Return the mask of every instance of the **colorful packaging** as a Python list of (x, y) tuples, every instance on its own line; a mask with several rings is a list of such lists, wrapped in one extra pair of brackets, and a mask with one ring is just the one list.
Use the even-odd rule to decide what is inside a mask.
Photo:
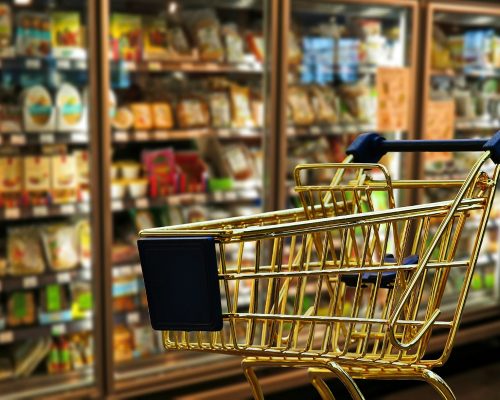
[(231, 85), (230, 90), (231, 103), (232, 117), (232, 125), (236, 128), (253, 127), (254, 125), (250, 108), (250, 92), (248, 88), (235, 85)]
[(52, 44), (55, 57), (70, 57), (76, 55), (82, 47), (82, 35), (80, 23), (80, 14), (77, 12), (51, 12)]
[(314, 114), (307, 91), (306, 89), (299, 87), (291, 87), (288, 91), (288, 103), (291, 109), (292, 113), (292, 120), (294, 124), (299, 125), (311, 125), (314, 121)]
[(198, 127), (207, 126), (209, 121), (209, 117), (207, 107), (204, 102), (197, 98), (193, 97), (194, 98), (186, 98), (181, 100), (177, 105), (177, 117), (179, 124), (180, 128), (191, 128)]
[(144, 59), (149, 60), (162, 60), (168, 58), (169, 54), (168, 41), (168, 33), (166, 23), (164, 18), (158, 18), (155, 17), (151, 18), (143, 18), (144, 28)]
[(78, 246), (79, 244), (79, 239), (77, 230), (74, 225), (62, 224), (54, 224), (46, 226), (42, 230), (42, 237), (44, 245), (46, 257), (50, 268), (56, 271), (73, 269), (77, 267), (80, 259)]
[(184, 18), (191, 31), (191, 36), (193, 37), (198, 49), (200, 58), (203, 61), (216, 61), (221, 62), (224, 58), (224, 49), (222, 45), (220, 34), (220, 25), (214, 10), (210, 9), (204, 9), (206, 10), (189, 11), (185, 13)]
[(23, 158), (24, 184), (24, 189), (28, 194), (31, 203), (33, 204), (37, 203), (39, 197), (46, 198), (50, 191), (50, 158), (45, 156), (27, 156)]
[(150, 183), (151, 197), (162, 196), (174, 193), (176, 189), (176, 172), (174, 151), (171, 147), (166, 149), (147, 151), (142, 152), (142, 162)]
[(148, 130), (152, 128), (153, 124), (151, 109), (150, 105), (146, 103), (135, 103), (131, 105), (131, 109), (134, 117), (134, 128), (138, 130)]
[(0, 49), (7, 47), (10, 45), (12, 37), (12, 22), (11, 9), (8, 4), (0, 4)]
[(39, 233), (34, 227), (17, 227), (8, 229), (7, 240), (7, 256), (10, 274), (15, 275), (29, 275), (42, 273), (45, 268), (45, 264), (43, 256)]
[(236, 24), (227, 24), (223, 26), (222, 31), (226, 52), (226, 61), (230, 63), (239, 63), (244, 61), (244, 42), (238, 31)]
[(111, 16), (110, 28), (111, 38), (111, 48), (114, 60), (121, 60), (136, 61), (140, 60), (142, 51), (142, 23), (140, 15), (113, 13)]
[(33, 292), (25, 291), (16, 291), (18, 292), (13, 292), (8, 295), (7, 304), (7, 325), (10, 327), (16, 327), (22, 325), (26, 325), (33, 324), (36, 319), (36, 310), (34, 294)]
[(18, 55), (32, 57), (45, 57), (51, 54), (51, 24), (49, 15), (41, 13), (26, 12), (22, 12), (17, 15), (16, 42), (16, 51)]
[(170, 104), (163, 102), (158, 102), (151, 105), (152, 114), (153, 118), (153, 124), (154, 128), (159, 129), (171, 129), (173, 126), (173, 119), (172, 110)]
[(117, 130), (128, 130), (133, 126), (134, 122), (134, 115), (131, 110), (127, 107), (119, 107), (116, 112), (111, 122), (113, 128)]
[(26, 90), (23, 94), (23, 117), (25, 130), (30, 132), (51, 131), (55, 130), (55, 110), (52, 102), (52, 98), (48, 90), (44, 87), (40, 85), (36, 85)]
[(73, 155), (55, 155), (51, 157), (51, 181), (53, 202), (56, 204), (67, 203), (73, 203), (77, 201), (78, 178), (78, 173), (76, 159)]
[(59, 89), (56, 96), (57, 118), (57, 129), (61, 131), (72, 131), (78, 129), (83, 129), (85, 126), (85, 120), (83, 122), (84, 108), (81, 96), (77, 88), (72, 85), (64, 82)]
[(23, 181), (21, 158), (19, 157), (0, 157), (0, 196), (9, 193), (20, 193), (22, 189), (22, 185)]
[(216, 128), (226, 128), (231, 126), (231, 111), (230, 104), (228, 96), (226, 92), (214, 92), (209, 95), (209, 102), (210, 112), (212, 120), (212, 126)]

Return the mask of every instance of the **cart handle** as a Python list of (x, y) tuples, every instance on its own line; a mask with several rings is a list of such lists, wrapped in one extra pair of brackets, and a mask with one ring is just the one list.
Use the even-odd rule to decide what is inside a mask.
[(438, 152), (459, 151), (463, 152), (472, 151), (490, 151), (490, 157), (495, 164), (500, 164), (500, 131), (498, 131), (489, 140), (485, 139), (465, 139), (443, 140), (388, 140), (376, 133), (365, 133), (358, 136), (349, 146), (345, 152), (349, 155), (353, 155), (353, 162), (377, 163), (387, 152)]

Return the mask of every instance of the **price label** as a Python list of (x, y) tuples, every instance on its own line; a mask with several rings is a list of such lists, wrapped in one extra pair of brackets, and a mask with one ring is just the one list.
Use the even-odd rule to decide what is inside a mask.
[(70, 138), (71, 142), (78, 143), (84, 143), (88, 142), (88, 136), (86, 132), (72, 132)]
[(220, 191), (216, 191), (214, 192), (213, 193), (213, 200), (217, 202), (219, 202), (223, 200), (224, 198), (224, 194)]
[(41, 205), (43, 206), (34, 206), (32, 210), (32, 212), (33, 216), (37, 217), (41, 217), (48, 216), (49, 214), (49, 210), (47, 206)]
[(76, 213), (76, 209), (75, 204), (65, 204), (60, 206), (60, 213), (64, 215), (69, 215), (74, 214)]
[(13, 331), (2, 331), (4, 332), (0, 332), (0, 343), (4, 344), (13, 342), (14, 338), (14, 334)]
[(52, 144), (56, 141), (55, 140), (54, 134), (50, 133), (45, 133), (40, 136), (40, 143), (45, 144)]
[(135, 200), (135, 204), (136, 208), (148, 208), (149, 206), (149, 199), (147, 198), (140, 198)]
[(149, 136), (147, 131), (136, 131), (134, 135), (135, 140), (140, 141), (145, 141), (149, 139)]
[(56, 65), (58, 69), (67, 70), (68, 70), (72, 67), (71, 66), (70, 60), (66, 59), (59, 59), (58, 61), (57, 59)]
[(25, 63), (26, 68), (29, 69), (40, 69), (41, 67), (41, 60), (37, 59), (27, 59)]
[(230, 137), (231, 135), (231, 131), (228, 129), (219, 129), (217, 132), (219, 137)]
[(114, 140), (117, 142), (124, 142), (128, 141), (128, 133), (124, 131), (118, 131), (114, 132)]
[(193, 197), (194, 202), (202, 204), (202, 203), (206, 203), (207, 199), (207, 195), (203, 193), (198, 193), (200, 194), (194, 194)]
[(70, 282), (71, 278), (71, 274), (68, 272), (64, 272), (66, 273), (61, 273), (57, 274), (56, 279), (58, 283), (66, 283)]
[(157, 62), (149, 62), (148, 65), (148, 70), (151, 71), (160, 71), (162, 70), (162, 66), (160, 62), (156, 61)]
[(23, 277), (22, 285), (24, 289), (26, 289), (33, 288), (38, 286), (38, 280), (36, 276), (29, 276), (24, 278)]
[(112, 211), (119, 211), (123, 210), (124, 206), (123, 201), (118, 199), (112, 201), (112, 206), (111, 204)]
[(226, 200), (229, 201), (233, 201), (237, 200), (237, 192), (226, 192), (225, 195)]
[(129, 71), (133, 71), (137, 70), (137, 64), (133, 61), (128, 61), (123, 64), (124, 69)]
[(317, 135), (321, 134), (321, 130), (320, 127), (316, 126), (314, 126), (310, 128), (310, 130), (311, 134), (316, 135)]
[(181, 202), (181, 197), (177, 195), (172, 195), (167, 198), (167, 203), (172, 206), (176, 206), (180, 204)]
[(287, 130), (287, 135), (291, 136), (295, 136), (296, 135), (296, 131), (294, 127), (289, 127)]
[(86, 70), (87, 68), (87, 62), (84, 60), (80, 60), (75, 63), (76, 70), (77, 69), (82, 70)]
[(126, 321), (127, 319), (127, 324), (132, 325), (132, 324), (136, 324), (140, 322), (140, 316), (138, 312), (131, 312), (133, 313), (128, 313), (127, 316)]
[(21, 134), (12, 134), (10, 138), (10, 143), (13, 145), (25, 145), (26, 143), (26, 136)]
[(169, 134), (168, 131), (165, 131), (161, 130), (159, 131), (155, 131), (153, 135), (156, 140), (165, 140), (169, 138)]
[(188, 70), (193, 68), (194, 66), (194, 64), (192, 63), (181, 63), (180, 65), (180, 69), (183, 70)]
[(5, 219), (19, 219), (21, 215), (21, 211), (19, 207), (18, 209), (17, 207), (15, 208), (6, 208), (4, 212), (4, 215)]
[(67, 328), (66, 330), (66, 325), (61, 323), (62, 324), (56, 324), (52, 326), (51, 330), (51, 334), (55, 336), (63, 335), (66, 334)]

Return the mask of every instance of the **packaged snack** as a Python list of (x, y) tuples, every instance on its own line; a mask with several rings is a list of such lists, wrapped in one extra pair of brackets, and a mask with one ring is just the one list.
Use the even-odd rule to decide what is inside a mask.
[(76, 202), (77, 198), (78, 180), (78, 175), (76, 159), (73, 155), (53, 155), (51, 158), (51, 175), (52, 197), (55, 204)]
[(173, 193), (176, 189), (176, 177), (175, 158), (173, 150), (174, 149), (169, 148), (150, 151), (144, 151), (142, 154), (142, 162), (149, 181), (151, 196), (154, 197), (167, 195)]
[(111, 16), (110, 28), (111, 38), (111, 47), (114, 61), (119, 59), (131, 61), (136, 61), (140, 60), (142, 43), (142, 24), (140, 15), (114, 13)]
[(190, 54), (191, 50), (185, 33), (181, 26), (175, 26), (168, 29), (168, 42), (172, 47), (172, 49), (176, 55), (183, 55), (185, 56)]
[(11, 42), (12, 32), (11, 7), (7, 4), (0, 4), (0, 49), (4, 48), (9, 46)]
[(79, 281), (75, 282), (72, 282), (70, 286), (71, 296), (71, 309), (73, 318), (77, 319), (86, 317), (92, 309), (93, 305), (93, 299), (92, 290), (90, 282), (86, 281)]
[(154, 354), (156, 351), (154, 336), (154, 331), (148, 326), (142, 326), (138, 327), (133, 327), (133, 338), (135, 346), (134, 355), (137, 357), (142, 357)]
[(111, 122), (112, 127), (117, 130), (128, 130), (133, 126), (134, 122), (134, 115), (131, 110), (127, 107), (119, 107), (116, 112)]
[(335, 110), (335, 105), (334, 100), (335, 96), (332, 89), (326, 87), (314, 86), (311, 90), (312, 100), (312, 104), (315, 112), (316, 118), (318, 122), (327, 123), (337, 123), (337, 114)]
[(43, 287), (40, 289), (39, 308), (39, 324), (49, 324), (59, 322), (66, 322), (72, 320), (72, 316), (69, 301), (69, 290), (67, 286), (54, 283)]
[(76, 159), (78, 176), (78, 183), (81, 189), (83, 187), (88, 188), (90, 184), (90, 171), (89, 154), (87, 150), (76, 150), (72, 153)]
[(25, 91), (23, 95), (23, 108), (24, 126), (27, 131), (42, 131), (53, 130), (55, 127), (55, 114), (52, 101), (50, 94), (46, 88), (40, 85), (36, 85)]
[(246, 38), (248, 45), (249, 48), (256, 59), (258, 61), (262, 63), (264, 61), (265, 47), (265, 43), (262, 34), (253, 33), (249, 33)]
[(78, 234), (75, 225), (57, 224), (49, 225), (42, 229), (42, 236), (49, 267), (56, 271), (74, 269), (79, 265)]
[(80, 336), (75, 334), (69, 337), (68, 349), (69, 351), (71, 363), (71, 368), (74, 370), (79, 370), (85, 367), (85, 362), (81, 347), (82, 346)]
[(156, 129), (171, 129), (173, 126), (173, 119), (172, 110), (170, 104), (165, 102), (161, 102), (151, 104), (153, 119), (153, 124)]
[(14, 227), (8, 229), (7, 242), (7, 256), (9, 267), (9, 271), (11, 275), (23, 275), (38, 274), (44, 272), (45, 266), (39, 233), (34, 227)]
[(80, 16), (78, 12), (51, 12), (52, 38), (52, 45), (55, 57), (73, 57), (82, 47), (82, 33), (80, 23)]
[(165, 59), (169, 56), (168, 41), (167, 26), (164, 18), (151, 17), (143, 19), (144, 27), (144, 59), (149, 60), (160, 60)]
[(18, 55), (32, 57), (43, 57), (48, 56), (51, 52), (51, 22), (48, 14), (28, 12), (22, 12), (17, 14), (16, 43), (16, 51)]
[(205, 103), (199, 99), (194, 97), (192, 98), (186, 98), (181, 100), (177, 105), (177, 119), (181, 128), (191, 128), (198, 127), (207, 126), (209, 121), (209, 117), (207, 107)]
[(24, 189), (27, 194), (31, 204), (41, 204), (46, 200), (50, 190), (50, 158), (45, 156), (26, 156), (23, 158), (24, 184)]
[(239, 63), (244, 61), (244, 44), (243, 40), (238, 31), (237, 25), (232, 23), (233, 24), (225, 24), (222, 29), (222, 33), (223, 35), (226, 52), (226, 61), (230, 63)]
[(175, 153), (175, 163), (180, 171), (179, 172), (179, 192), (204, 192), (206, 187), (207, 173), (207, 167), (197, 152), (189, 151), (180, 151)]
[(314, 121), (314, 114), (307, 91), (303, 88), (295, 86), (296, 87), (290, 87), (288, 91), (288, 103), (290, 106), (292, 113), (292, 120), (295, 125), (311, 125)]
[(151, 108), (149, 104), (145, 103), (135, 103), (131, 105), (131, 109), (134, 117), (134, 128), (138, 130), (147, 130), (151, 129), (153, 124), (152, 119)]
[(252, 118), (256, 127), (263, 127), (264, 125), (264, 103), (262, 100), (252, 99), (251, 102), (251, 108)]
[(7, 325), (10, 327), (16, 327), (22, 325), (26, 325), (33, 324), (36, 319), (36, 310), (34, 293), (29, 291), (17, 291), (9, 294), (7, 301)]
[(114, 362), (120, 362), (132, 359), (133, 355), (133, 338), (131, 333), (124, 325), (119, 325), (114, 328), (113, 336)]
[(206, 10), (189, 11), (185, 13), (184, 18), (188, 26), (198, 49), (201, 61), (216, 61), (221, 62), (224, 58), (224, 49), (221, 42), (220, 33), (220, 26), (214, 10), (210, 9), (204, 9)]
[(235, 85), (231, 85), (230, 90), (231, 103), (232, 117), (232, 125), (236, 128), (253, 127), (254, 123), (250, 109), (250, 93), (248, 88)]
[(248, 150), (245, 146), (241, 145), (231, 145), (224, 147), (223, 153), (223, 158), (231, 175), (232, 178), (236, 180), (244, 180), (252, 177), (254, 169), (251, 156)]
[(56, 97), (56, 105), (58, 113), (57, 124), (57, 129), (61, 131), (71, 131), (81, 127), (84, 109), (81, 96), (77, 88), (72, 85), (67, 83), (63, 83), (58, 90)]
[(12, 133), (16, 133), (21, 131), (22, 121), (22, 112), (21, 107), (9, 105), (0, 105), (0, 132)]
[(13, 194), (20, 193), (22, 189), (23, 180), (22, 179), (22, 170), (21, 157), (0, 157), (0, 196), (4, 196), (7, 194)]
[(82, 219), (76, 224), (76, 228), (78, 233), (79, 241), (79, 254), (80, 264), (84, 267), (90, 267), (91, 263), (91, 229), (89, 221), (86, 219)]
[(214, 92), (209, 95), (209, 102), (210, 112), (212, 120), (212, 126), (216, 128), (225, 128), (230, 127), (231, 123), (231, 113), (230, 104), (228, 96), (226, 92)]

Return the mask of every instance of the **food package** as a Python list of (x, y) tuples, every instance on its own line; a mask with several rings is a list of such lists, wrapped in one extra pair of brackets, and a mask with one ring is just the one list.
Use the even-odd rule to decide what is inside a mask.
[(256, 127), (263, 127), (264, 125), (264, 103), (262, 100), (258, 99), (252, 99), (251, 102), (251, 108), (252, 118)]
[(216, 128), (227, 128), (231, 126), (231, 111), (230, 104), (228, 96), (226, 92), (214, 92), (209, 95), (209, 102), (210, 112), (212, 120), (212, 126)]
[(231, 85), (230, 90), (231, 105), (232, 117), (232, 123), (233, 127), (238, 128), (244, 128), (253, 127), (254, 123), (250, 107), (250, 93), (249, 88), (236, 85)]
[(21, 157), (0, 157), (0, 196), (4, 196), (10, 193), (20, 193), (22, 190), (23, 181), (22, 176), (22, 168)]
[(18, 55), (32, 57), (45, 57), (51, 54), (51, 23), (49, 14), (29, 12), (21, 12), (16, 15), (17, 20), (16, 37), (16, 51)]
[(114, 328), (113, 337), (113, 347), (114, 351), (113, 353), (115, 362), (120, 362), (132, 359), (133, 355), (133, 339), (132, 334), (129, 329), (122, 325), (119, 325)]
[(138, 130), (147, 130), (151, 129), (153, 125), (151, 109), (150, 105), (146, 103), (135, 103), (131, 105), (131, 109), (134, 117), (134, 128)]
[(156, 352), (156, 348), (154, 336), (154, 331), (148, 326), (133, 327), (133, 339), (135, 346), (134, 355), (137, 357), (142, 357), (154, 354)]
[(236, 24), (225, 24), (222, 29), (223, 38), (226, 51), (226, 61), (229, 63), (239, 63), (244, 61), (244, 42), (238, 31)]
[(76, 159), (78, 178), (78, 183), (81, 189), (83, 187), (88, 188), (90, 184), (90, 167), (89, 152), (86, 150), (76, 150), (72, 153)]
[(11, 275), (30, 275), (43, 273), (45, 266), (39, 233), (34, 227), (14, 227), (8, 229), (7, 240), (7, 256), (9, 267), (9, 271)]
[(170, 45), (173, 52), (172, 56), (175, 55), (178, 59), (178, 57), (187, 56), (191, 54), (191, 49), (188, 40), (184, 31), (181, 26), (174, 26), (169, 28), (167, 34), (168, 34), (167, 39)]
[(175, 153), (175, 163), (180, 171), (179, 172), (179, 192), (204, 192), (206, 188), (207, 174), (207, 167), (197, 152), (189, 151), (179, 151)]
[(78, 174), (76, 158), (74, 155), (53, 155), (51, 158), (51, 176), (52, 196), (54, 204), (73, 203), (77, 201), (78, 178)]
[(52, 341), (50, 337), (45, 337), (43, 338), (35, 338), (16, 343), (10, 350), (10, 353), (14, 368), (14, 376), (17, 378), (21, 378), (30, 376), (38, 366), (45, 358), (49, 352)]
[(117, 109), (111, 122), (112, 127), (117, 130), (129, 130), (133, 126), (134, 122), (134, 115), (131, 110), (127, 107), (124, 106)]
[(88, 219), (82, 219), (76, 223), (76, 228), (78, 233), (79, 243), (79, 257), (81, 265), (86, 268), (90, 267), (91, 263), (91, 230), (90, 223)]
[(70, 308), (68, 287), (57, 283), (53, 283), (41, 288), (40, 293), (39, 305), (40, 309), (39, 316), (39, 320), (40, 324), (47, 324), (57, 322), (63, 322), (70, 321), (72, 318)]
[(53, 106), (51, 95), (46, 88), (40, 85), (36, 85), (26, 90), (23, 94), (23, 115), (24, 129), (28, 132), (32, 132), (53, 131), (55, 128), (55, 110)]
[(26, 156), (23, 158), (24, 184), (24, 191), (27, 193), (30, 203), (34, 205), (38, 204), (42, 204), (45, 202), (50, 191), (50, 158), (46, 156)]
[(17, 133), (22, 131), (22, 111), (19, 106), (5, 105), (0, 105), (0, 132), (11, 133)]
[(12, 32), (12, 22), (11, 7), (7, 4), (0, 4), (0, 49), (6, 48), (11, 44)]
[(67, 131), (84, 130), (88, 127), (86, 125), (85, 108), (81, 96), (77, 88), (72, 85), (64, 82), (59, 89), (56, 96), (57, 118), (57, 130), (62, 131)]
[(203, 101), (199, 99), (194, 97), (189, 97), (181, 100), (177, 105), (177, 119), (180, 127), (186, 129), (186, 128), (203, 127), (208, 125), (209, 121), (209, 115), (208, 111), (207, 106)]
[(115, 60), (137, 61), (141, 59), (142, 44), (142, 25), (141, 16), (131, 14), (113, 13), (111, 16), (110, 28), (111, 38), (111, 48), (114, 61)]
[[(3, 276), (5, 276), (7, 273), (8, 268), (7, 267), (7, 260), (4, 258), (0, 258), (0, 277)], [(1, 320), (1, 307), (0, 309), (0, 322)], [(1, 327), (1, 321), (0, 323), (0, 329)]]
[(80, 58), (84, 56), (82, 37), (82, 29), (80, 23), (80, 14), (77, 12), (63, 12), (59, 11), (51, 13), (52, 43), (53, 52), (55, 57), (74, 58)]
[(246, 147), (242, 145), (234, 144), (236, 145), (225, 146), (223, 150), (223, 159), (227, 167), (230, 172), (232, 178), (236, 180), (243, 180), (251, 178), (254, 174), (254, 167), (250, 153)]
[(147, 151), (142, 152), (142, 162), (147, 176), (149, 180), (151, 193), (149, 194), (153, 197), (167, 195), (173, 193), (176, 189), (176, 172), (174, 151), (172, 148)]
[(78, 250), (79, 240), (76, 226), (67, 224), (52, 224), (45, 227), (41, 231), (46, 255), (49, 267), (55, 271), (67, 270), (76, 268), (79, 264), (79, 248)]
[(335, 108), (335, 95), (332, 89), (327, 87), (314, 86), (311, 90), (312, 99), (312, 103), (315, 113), (317, 121), (323, 123), (337, 123), (337, 114)]
[(170, 104), (165, 102), (158, 102), (151, 105), (153, 120), (153, 124), (154, 128), (159, 129), (171, 129), (173, 126), (173, 119), (172, 110)]
[(168, 44), (168, 33), (166, 23), (164, 18), (153, 17), (143, 18), (144, 30), (144, 59), (149, 60), (162, 60), (168, 58), (169, 53)]
[(70, 286), (71, 296), (71, 309), (73, 318), (77, 319), (87, 317), (91, 311), (93, 306), (93, 302), (92, 289), (90, 282), (86, 281), (78, 281), (76, 282), (72, 282)]
[(265, 47), (264, 37), (260, 34), (254, 33), (249, 33), (246, 38), (248, 46), (254, 56), (256, 60), (262, 63), (264, 61)]
[(213, 61), (222, 62), (224, 59), (224, 49), (221, 41), (220, 32), (220, 25), (214, 10), (210, 9), (206, 9), (202, 10), (190, 11), (185, 12), (183, 16), (189, 29), (193, 39), (199, 52), (200, 59), (203, 61)]
[(9, 294), (7, 300), (7, 325), (10, 327), (15, 327), (23, 325), (29, 325), (35, 323), (36, 319), (36, 309), (34, 292), (29, 291), (16, 291)]
[(290, 87), (288, 91), (288, 103), (290, 106), (292, 113), (292, 120), (295, 125), (311, 125), (314, 121), (314, 114), (306, 88), (296, 86), (294, 87)]

